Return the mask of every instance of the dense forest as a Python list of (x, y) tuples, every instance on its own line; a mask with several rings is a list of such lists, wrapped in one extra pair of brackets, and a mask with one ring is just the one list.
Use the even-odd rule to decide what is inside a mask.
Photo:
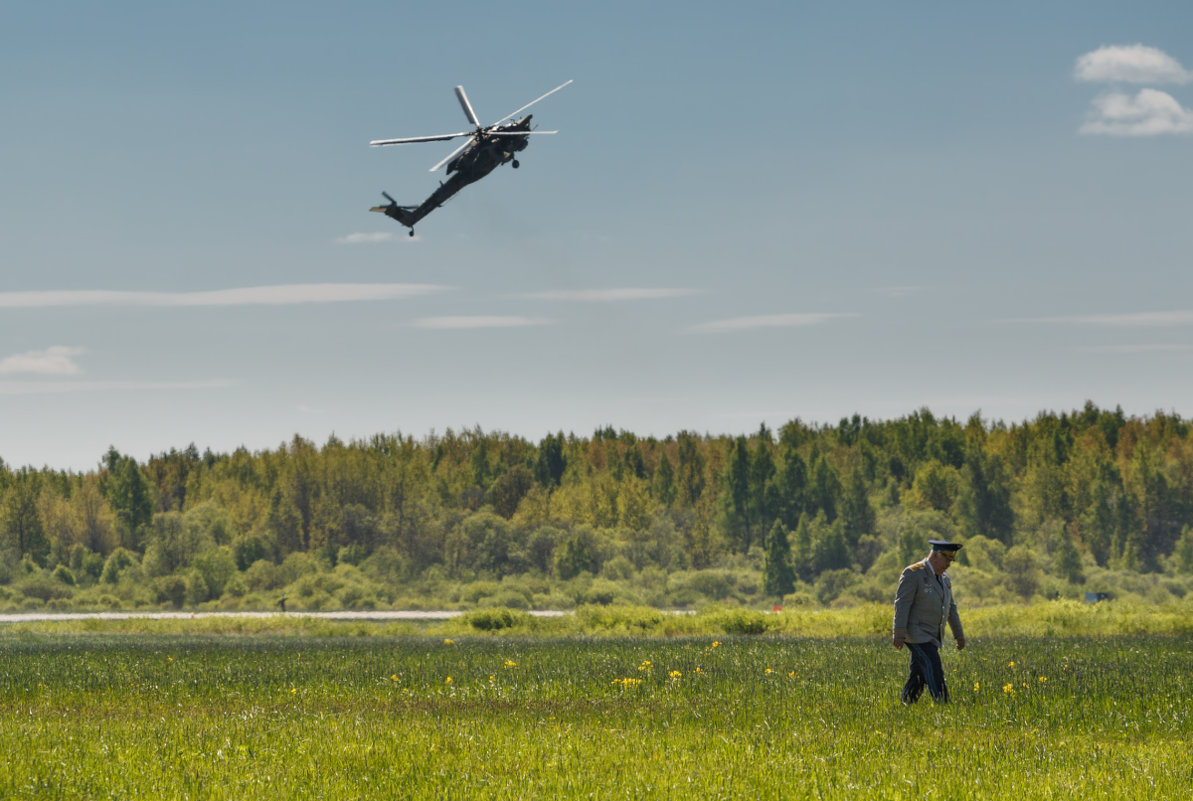
[(605, 428), (585, 438), (559, 433), (537, 442), (477, 429), (425, 436), (378, 435), (366, 441), (313, 443), (298, 437), (274, 450), (219, 454), (190, 447), (154, 456), (143, 464), (111, 447), (90, 473), (0, 465), (0, 609), (220, 608), (371, 609), (447, 607), (569, 608), (586, 603), (636, 603), (675, 608), (706, 603), (843, 605), (890, 600), (900, 568), (925, 554), (929, 537), (957, 539), (965, 544), (953, 573), (959, 599), (970, 604), (1081, 596), (1090, 591), (1162, 601), (1193, 591), (1193, 431), (1190, 422), (1164, 412), (1140, 419), (1087, 404), (1080, 411), (1042, 414), (1024, 423), (941, 419), (924, 409), (892, 422), (850, 417), (831, 427), (795, 421), (739, 438), (682, 432), (661, 439)]

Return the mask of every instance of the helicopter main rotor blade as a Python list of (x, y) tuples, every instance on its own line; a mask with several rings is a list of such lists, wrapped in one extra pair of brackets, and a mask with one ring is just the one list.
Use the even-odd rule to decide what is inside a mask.
[[(569, 80), (539, 97), (515, 111), (498, 120), (489, 127), (493, 127), (515, 116), (523, 111), (573, 82), (573, 78)], [(458, 86), (457, 91), (462, 92)]]
[(455, 88), (455, 92), (462, 108), (470, 122), (478, 129), (482, 127), (469, 101), (462, 86), (458, 85)]
[(376, 140), (370, 141), (370, 146), (380, 146), (423, 142), (444, 141), (464, 136), (473, 136), (475, 132), (459, 132), (451, 134), (416, 137)]
[(455, 150), (445, 158), (430, 169), (429, 172), (436, 172), (455, 157), (466, 149), (473, 141), (469, 140)]
[(488, 131), (484, 136), (519, 136), (534, 135), (555, 134), (559, 133), (559, 131)]

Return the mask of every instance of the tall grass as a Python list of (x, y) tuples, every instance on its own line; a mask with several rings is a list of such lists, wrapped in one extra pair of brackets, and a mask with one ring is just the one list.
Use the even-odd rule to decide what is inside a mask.
[(1192, 735), (1193, 648), (1187, 636), (995, 638), (975, 635), (965, 652), (944, 654), (953, 703), (903, 706), (897, 700), (907, 658), (875, 638), (737, 635), (652, 637), (397, 636), (50, 635), (27, 632), (0, 634), (0, 725), (5, 733), (0, 773), (0, 798), (274, 798), (751, 798), (1185, 798), (1193, 780), (1188, 751)]
[[(733, 606), (709, 606), (693, 613), (674, 614), (640, 606), (581, 606), (571, 613), (541, 618), (524, 611), (502, 608), (481, 608), (447, 620), (415, 621), (387, 620), (336, 620), (300, 614), (244, 617), (234, 615), (187, 618), (98, 618), (67, 620), (35, 620), (0, 625), (0, 633), (219, 634), (223, 635), (368, 636), (491, 634), (505, 636), (566, 637), (583, 636), (608, 637), (641, 636), (672, 637), (715, 636), (733, 634), (777, 635), (819, 638), (856, 637), (884, 638), (890, 635), (892, 610), (889, 604), (868, 604), (839, 609), (794, 607), (773, 613)], [(1160, 606), (1127, 600), (1090, 604), (1067, 600), (961, 609), (969, 636), (993, 635), (1011, 637), (1142, 634), (1193, 635), (1193, 598)]]

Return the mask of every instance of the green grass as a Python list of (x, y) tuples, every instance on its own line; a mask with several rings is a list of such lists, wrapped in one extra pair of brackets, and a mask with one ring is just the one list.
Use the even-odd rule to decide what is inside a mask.
[(965, 652), (944, 654), (953, 702), (904, 707), (897, 701), (907, 658), (880, 639), (775, 636), (677, 637), (310, 636), (181, 634), (23, 633), (0, 633), (0, 729), (5, 733), (0, 773), (0, 797), (205, 799), (334, 798), (994, 798), (1185, 799), (1191, 785), (1193, 646), (1188, 636), (974, 638)]

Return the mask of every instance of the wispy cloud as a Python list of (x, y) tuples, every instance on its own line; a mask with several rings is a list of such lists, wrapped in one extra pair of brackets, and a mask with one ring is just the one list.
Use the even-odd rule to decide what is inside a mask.
[(485, 316), (448, 316), (421, 318), (411, 322), (412, 327), (441, 330), (464, 329), (509, 328), (544, 325), (551, 324), (550, 320), (517, 316)]
[(1193, 112), (1183, 107), (1174, 97), (1163, 91), (1152, 89), (1143, 89), (1133, 96), (1116, 92), (1101, 95), (1092, 101), (1092, 108), (1085, 123), (1079, 128), (1082, 134), (1106, 135), (1132, 137), (1193, 133)]
[(207, 380), (179, 381), (172, 382), (166, 381), (8, 381), (0, 380), (0, 396), (58, 394), (106, 391), (158, 391), (219, 389), (232, 386), (234, 382), (224, 379), (211, 379)]
[(394, 237), (393, 232), (373, 232), (369, 233), (361, 232), (355, 232), (335, 239), (336, 244), (352, 245), (361, 244), (372, 244), (391, 241)]
[(0, 292), (0, 308), (36, 308), (82, 306), (197, 307), (204, 306), (283, 305), (388, 300), (419, 296), (442, 291), (449, 287), (427, 284), (328, 284), (279, 285), (187, 292), (166, 292), (87, 290), (65, 290)]
[(1078, 349), (1084, 352), (1114, 354), (1168, 353), (1193, 353), (1193, 344), (1173, 344), (1110, 345), (1085, 347)]
[(1141, 44), (1124, 46), (1105, 46), (1078, 57), (1074, 69), (1074, 77), (1080, 81), (1118, 83), (1123, 82), (1136, 83), (1169, 83), (1184, 84), (1193, 80), (1193, 73), (1187, 70), (1176, 60), (1161, 50)]
[(80, 348), (61, 346), (52, 346), (44, 350), (36, 350), (10, 356), (0, 359), (0, 375), (23, 374), (64, 375), (76, 375), (83, 372), (73, 358), (85, 352)]
[(532, 299), (554, 301), (610, 302), (662, 299), (688, 296), (699, 294), (700, 290), (677, 288), (611, 288), (609, 289), (591, 289), (553, 290), (531, 293), (524, 296)]
[(1007, 322), (1026, 322), (1072, 324), (1127, 328), (1136, 327), (1193, 326), (1193, 310), (1177, 310), (1171, 311), (1059, 316), (1028, 318), (1013, 318)]
[(852, 313), (789, 313), (787, 314), (765, 315), (732, 318), (708, 322), (691, 327), (689, 331), (697, 333), (715, 333), (764, 328), (798, 327), (818, 325), (834, 319), (854, 317), (859, 315)]

